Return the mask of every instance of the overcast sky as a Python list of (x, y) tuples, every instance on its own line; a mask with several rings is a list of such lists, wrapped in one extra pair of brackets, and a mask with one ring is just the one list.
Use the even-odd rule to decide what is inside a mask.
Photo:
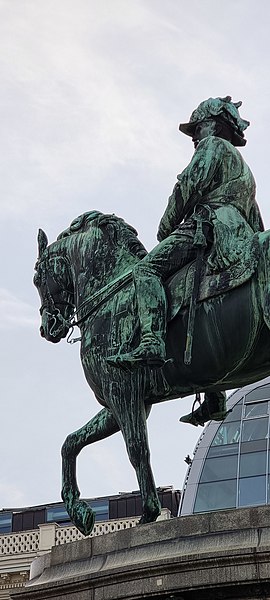
[[(269, 193), (269, 33), (270, 3), (266, 0), (226, 0), (65, 0), (1, 0), (0, 5), (0, 151), (0, 242), (1, 246), (0, 319), (1, 371), (0, 508), (58, 501), (60, 497), (60, 449), (66, 435), (88, 421), (100, 408), (84, 379), (77, 347), (62, 342), (54, 346), (39, 337), (39, 300), (32, 281), (38, 227), (45, 229), (51, 242), (80, 213), (94, 209), (119, 215), (137, 228), (140, 238), (149, 250), (155, 245), (157, 227), (178, 173), (188, 164), (193, 152), (192, 141), (178, 131), (179, 122), (185, 122), (199, 102), (209, 97), (231, 95), (234, 101), (243, 100), (241, 115), (252, 122), (246, 133), (248, 144), (242, 151), (256, 178), (259, 202), (266, 226), (270, 226)], [(192, 397), (155, 406), (149, 419), (149, 432), (153, 468), (157, 485), (173, 484), (177, 488), (182, 488), (186, 467), (183, 460), (187, 453), (191, 454), (201, 431), (178, 422), (180, 416), (191, 409)], [(118, 435), (85, 449), (79, 458), (78, 475), (82, 495), (88, 497), (138, 489), (135, 476), (126, 456), (122, 436)]]

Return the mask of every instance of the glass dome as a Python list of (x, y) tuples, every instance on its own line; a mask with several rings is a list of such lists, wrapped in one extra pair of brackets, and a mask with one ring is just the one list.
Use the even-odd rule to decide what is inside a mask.
[(269, 474), (270, 470), (269, 450), (270, 410), (270, 376), (262, 381), (235, 391), (228, 399), (227, 406), (230, 411), (225, 420), (221, 423), (211, 421), (205, 428), (194, 451), (194, 458), (186, 476), (180, 509), (180, 515), (199, 513), (223, 509), (262, 505), (270, 502)]

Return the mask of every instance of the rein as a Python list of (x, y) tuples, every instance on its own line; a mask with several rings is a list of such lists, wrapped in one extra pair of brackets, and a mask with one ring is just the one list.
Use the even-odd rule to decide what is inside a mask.
[[(132, 270), (130, 270), (123, 275), (122, 275), (88, 298), (79, 306), (70, 320), (70, 326), (78, 326), (85, 322), (89, 316), (90, 316), (103, 304), (113, 295), (119, 291), (129, 283), (132, 281)], [(86, 306), (91, 303), (91, 307), (82, 317), (78, 318), (79, 313)], [(73, 320), (76, 316), (78, 320)]]
[[(79, 326), (83, 323), (103, 304), (113, 295), (119, 291), (132, 281), (132, 270), (129, 271), (112, 282), (85, 300), (72, 316), (66, 323), (71, 329), (71, 331), (67, 338), (67, 343), (72, 344), (81, 341), (81, 337), (71, 338), (75, 326)], [(91, 307), (82, 317), (78, 318), (79, 313), (86, 306), (91, 303)]]

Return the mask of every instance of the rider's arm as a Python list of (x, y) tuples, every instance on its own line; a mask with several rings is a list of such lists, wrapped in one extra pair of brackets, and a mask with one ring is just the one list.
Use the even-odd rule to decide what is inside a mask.
[(224, 141), (220, 138), (211, 136), (202, 140), (199, 144), (190, 163), (182, 173), (176, 177), (178, 180), (168, 201), (168, 205), (160, 222), (157, 237), (159, 242), (169, 236), (182, 221), (186, 215), (190, 213), (214, 180), (214, 177), (224, 158), (224, 155), (228, 147), (224, 147)]
[(172, 193), (168, 200), (168, 204), (164, 214), (160, 222), (157, 235), (157, 238), (159, 242), (166, 238), (176, 227), (182, 220), (182, 215), (184, 203), (178, 181), (175, 185)]

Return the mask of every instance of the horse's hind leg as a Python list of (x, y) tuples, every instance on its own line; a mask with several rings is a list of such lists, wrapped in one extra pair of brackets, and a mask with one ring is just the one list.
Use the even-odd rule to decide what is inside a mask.
[(72, 521), (79, 530), (85, 535), (89, 535), (93, 528), (95, 520), (95, 514), (85, 501), (79, 500), (80, 494), (76, 479), (76, 459), (80, 451), (87, 445), (105, 438), (119, 431), (119, 427), (116, 422), (112, 414), (108, 409), (104, 408), (84, 426), (76, 431), (68, 435), (62, 447), (62, 497), (68, 513)]

